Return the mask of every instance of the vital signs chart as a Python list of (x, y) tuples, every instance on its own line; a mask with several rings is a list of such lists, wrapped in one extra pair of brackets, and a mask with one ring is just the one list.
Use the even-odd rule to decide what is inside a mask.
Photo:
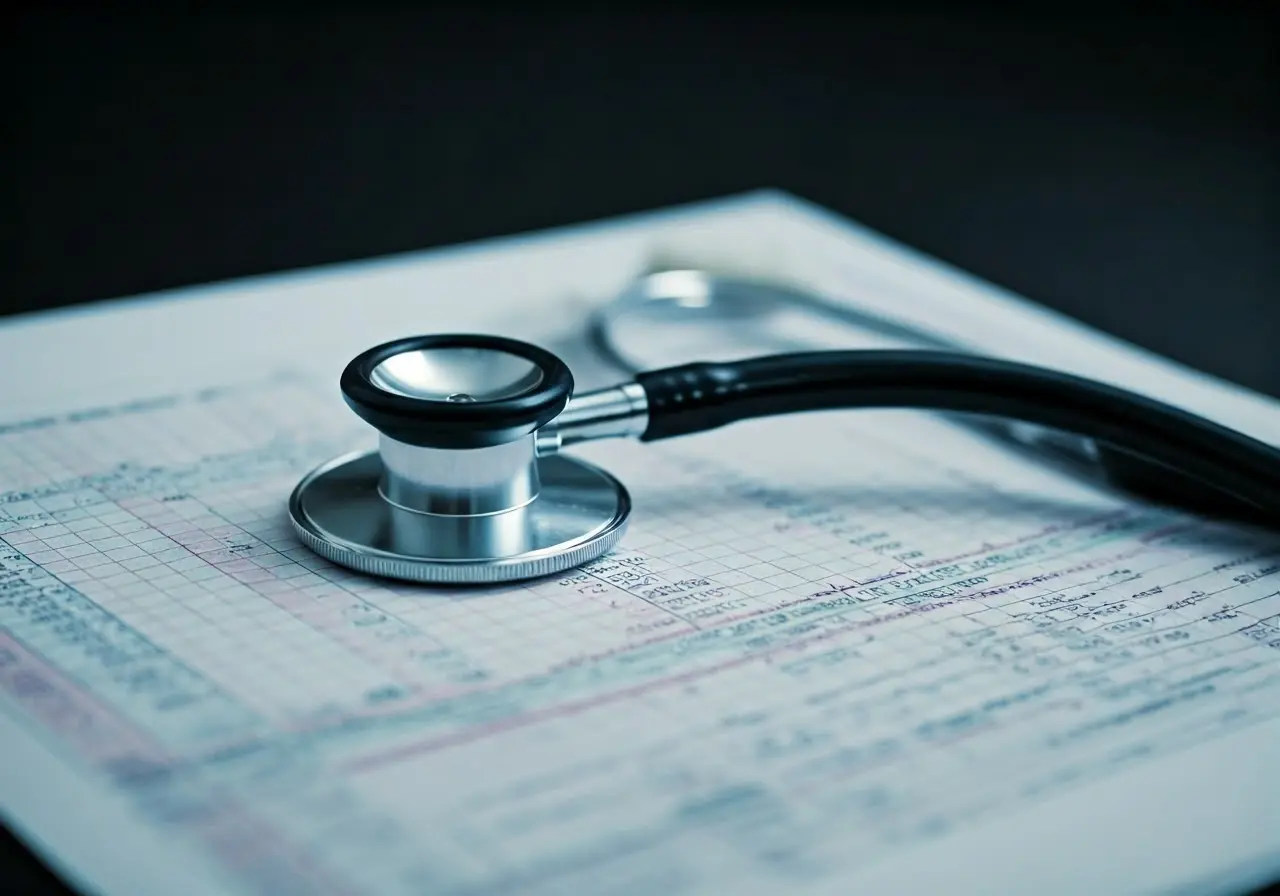
[(210, 854), (242, 893), (718, 893), (767, 880), (786, 893), (950, 829), (1268, 719), (1280, 711), (1280, 542), (1110, 500), (1005, 456), (957, 427), (912, 414), (814, 415), (781, 429), (757, 422), (673, 445), (599, 445), (591, 453), (632, 484), (636, 519), (620, 550), (569, 575), (494, 590), (429, 590), (356, 576), (311, 554), (291, 536), (280, 499), (309, 466), (369, 440), (320, 383), (284, 376), (139, 404), (12, 423), (0, 431), (0, 681), (7, 711), (63, 752), (64, 759), (125, 794), (142, 818)]
[(499, 587), (431, 588), (360, 576), (309, 553), (291, 533), (285, 503), (299, 476), (336, 454), (375, 446), (375, 435), (342, 404), (336, 381), (344, 360), (378, 341), (420, 331), (497, 332), (542, 344), (566, 356), (585, 389), (619, 374), (586, 375), (582, 306), (607, 294), (660, 238), (717, 244), (722, 255), (789, 244), (794, 273), (814, 246), (841, 260), (830, 284), (854, 283), (855, 298), (1003, 348), (1160, 394), (1274, 440), (1280, 421), (1275, 405), (1182, 374), (932, 268), (867, 235), (772, 196), (666, 218), (435, 257), (258, 282), (0, 327), (0, 720), (0, 807), (8, 824), (79, 889), (104, 896), (499, 896), (700, 896), (720, 894), (1237, 892), (1280, 868), (1280, 538), (1138, 504), (1078, 482), (953, 421), (914, 412), (823, 413), (756, 421), (658, 443), (598, 442), (579, 451), (626, 482), (635, 507), (618, 550), (561, 576)]

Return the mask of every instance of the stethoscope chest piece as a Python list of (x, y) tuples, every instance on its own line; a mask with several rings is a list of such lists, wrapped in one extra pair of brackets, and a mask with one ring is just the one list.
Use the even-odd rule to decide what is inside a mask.
[(422, 336), (379, 345), (355, 358), (342, 373), (341, 389), (349, 407), (381, 433), (378, 450), (339, 457), (315, 469), (299, 482), (289, 501), (290, 522), (306, 546), (332, 562), (363, 573), (423, 583), (456, 584), (514, 581), (556, 573), (582, 564), (610, 550), (624, 534), (631, 509), (629, 494), (618, 480), (593, 465), (566, 455), (539, 456), (539, 431), (564, 410), (574, 386), (568, 367), (551, 353), (517, 341), (487, 336)]
[(631, 500), (617, 479), (558, 450), (601, 438), (633, 437), (648, 442), (702, 432), (743, 420), (808, 411), (895, 407), (999, 417), (1088, 440), (1096, 459), (1107, 457), (1104, 484), (1126, 483), (1133, 492), (1176, 507), (1271, 526), (1280, 518), (1280, 452), (1274, 446), (1136, 393), (1052, 369), (952, 352), (895, 350), (805, 352), (709, 363), (698, 362), (639, 373), (629, 382), (573, 396), (573, 378), (564, 363), (543, 349), (504, 338), (484, 336), (423, 336), (387, 343), (358, 355), (344, 370), (340, 386), (349, 407), (381, 433), (378, 451), (334, 460), (305, 476), (290, 500), (291, 519), (304, 544), (336, 563), (367, 573), (422, 582), (450, 583), (511, 581), (555, 573), (584, 563), (610, 550), (624, 534)]

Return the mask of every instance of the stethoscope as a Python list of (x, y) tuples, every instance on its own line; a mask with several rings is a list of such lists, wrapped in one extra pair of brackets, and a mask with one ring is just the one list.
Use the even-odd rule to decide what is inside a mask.
[[(589, 330), (597, 349), (634, 378), (610, 387), (574, 394), (574, 378), (563, 360), (539, 346), (491, 335), (423, 335), (387, 342), (360, 353), (343, 370), (339, 386), (348, 406), (379, 433), (378, 449), (336, 457), (304, 476), (289, 499), (289, 516), (301, 540), (320, 556), (362, 573), (424, 583), (495, 583), (542, 577), (576, 567), (609, 552), (624, 535), (632, 508), (627, 488), (607, 472), (563, 450), (599, 438), (633, 438), (646, 442), (694, 434), (748, 419), (833, 409), (906, 408), (958, 414), (973, 425), (1156, 502), (1189, 511), (1265, 525), (1280, 522), (1280, 449), (1159, 401), (1087, 378), (947, 347), (900, 324), (830, 305), (803, 291), (693, 271), (664, 271), (643, 276), (617, 300), (594, 313)], [(794, 351), (641, 370), (624, 337), (629, 327), (664, 318), (674, 324), (763, 320), (781, 307), (877, 327), (885, 334), (931, 343), (932, 348)]]

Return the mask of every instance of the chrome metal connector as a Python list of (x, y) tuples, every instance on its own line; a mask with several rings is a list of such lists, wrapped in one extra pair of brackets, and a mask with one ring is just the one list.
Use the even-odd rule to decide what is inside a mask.
[(631, 382), (574, 396), (557, 419), (538, 433), (538, 454), (553, 453), (563, 447), (587, 441), (608, 438), (635, 438), (643, 434), (648, 426), (648, 403), (644, 388), (635, 382)]

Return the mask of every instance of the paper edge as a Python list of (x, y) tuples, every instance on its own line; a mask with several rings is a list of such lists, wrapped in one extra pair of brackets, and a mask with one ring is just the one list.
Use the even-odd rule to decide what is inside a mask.
[[(216, 297), (228, 292), (276, 284), (296, 285), (336, 274), (348, 275), (515, 247), (551, 244), (580, 235), (622, 231), (669, 222), (679, 222), (738, 209), (757, 209), (779, 215), (781, 224), (810, 226), (823, 223), (833, 225), (845, 238), (870, 242), (892, 255), (926, 269), (928, 273), (985, 294), (1025, 314), (1028, 310), (1071, 329), (1080, 338), (1106, 343), (1109, 350), (1157, 362), (1163, 370), (1215, 379), (1223, 388), (1272, 400), (1267, 396), (1150, 352), (989, 281), (794, 194), (771, 188), (587, 222), (417, 251), (162, 290), (136, 296), (14, 315), (0, 322), (5, 327), (56, 323), (190, 298)], [(64, 819), (49, 807), (49, 797), (29, 791), (15, 801), (10, 783), (30, 778), (30, 767), (11, 761), (20, 751), (36, 757), (45, 768), (63, 770), (68, 791), (86, 796), (64, 800), (80, 810), (98, 800), (113, 801), (109, 811), (120, 815), (112, 828), (118, 835), (157, 843), (161, 849), (177, 848), (158, 839), (159, 834), (126, 809), (120, 795), (73, 771), (76, 766), (60, 762), (10, 716), (0, 714), (0, 739), (6, 744), (6, 763), (0, 764), (0, 781), (5, 782), (0, 811), (11, 830), (43, 864), (68, 883), (89, 894), (140, 893), (106, 856), (84, 848), (80, 833), (67, 838)], [(198, 889), (185, 879), (183, 892), (218, 894), (237, 891), (215, 885), (216, 873), (197, 879)], [(1261, 876), (1261, 867), (1246, 870), (1232, 865), (1232, 880)], [(49, 849), (49, 843), (70, 842), (76, 850)], [(77, 833), (90, 821), (87, 816), (76, 815)], [(1274, 856), (1258, 860), (1276, 870)], [(1208, 882), (1203, 878), (1185, 885), (1193, 888)], [(24, 822), (13, 807), (23, 803)], [(94, 883), (111, 877), (115, 882)]]
[(44, 325), (149, 306), (169, 301), (214, 298), (228, 292), (278, 285), (298, 286), (335, 276), (349, 276), (518, 248), (533, 248), (585, 236), (598, 236), (734, 211), (785, 211), (797, 197), (776, 188), (763, 187), (756, 189), (609, 216), (418, 249), (258, 273), (198, 283), (182, 284), (134, 294), (111, 295), (57, 307), (34, 309), (0, 317), (0, 326), (6, 329), (34, 325)]

